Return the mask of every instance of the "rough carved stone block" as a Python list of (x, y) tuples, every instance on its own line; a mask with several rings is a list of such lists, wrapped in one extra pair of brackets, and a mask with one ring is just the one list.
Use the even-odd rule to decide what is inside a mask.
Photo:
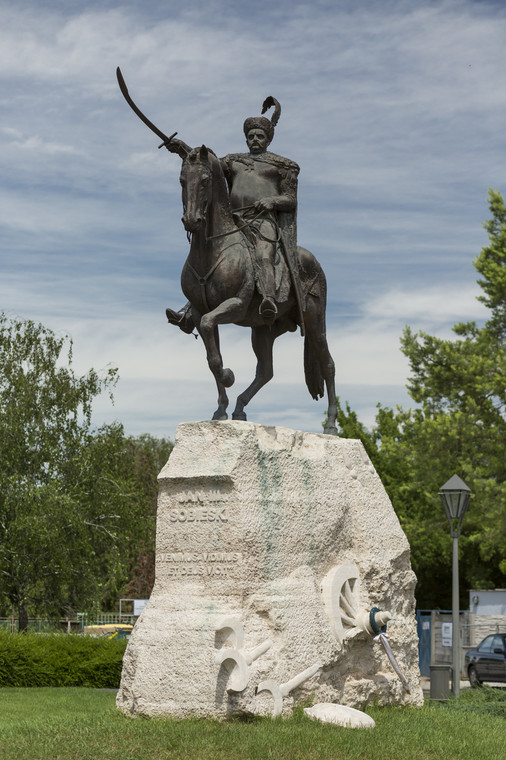
[[(413, 595), (416, 580), (410, 565), (408, 543), (385, 491), (360, 442), (243, 422), (203, 422), (180, 424), (173, 453), (160, 474), (157, 525), (156, 580), (151, 598), (135, 627), (126, 652), (117, 704), (125, 713), (180, 716), (195, 715), (224, 717), (239, 713), (272, 714), (272, 693), (257, 688), (264, 682), (287, 686), (297, 674), (309, 673), (308, 678), (285, 694), (281, 689), (283, 712), (288, 712), (296, 699), (313, 694), (314, 700), (362, 707), (369, 702), (422, 704)], [(359, 622), (373, 606), (389, 612), (393, 619), (387, 624), (391, 647), (412, 691), (407, 695), (383, 650)]]

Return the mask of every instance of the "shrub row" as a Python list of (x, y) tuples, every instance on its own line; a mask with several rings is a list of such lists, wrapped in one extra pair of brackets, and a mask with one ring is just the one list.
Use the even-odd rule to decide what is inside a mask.
[(15, 634), (0, 631), (0, 687), (76, 686), (98, 688), (118, 688), (121, 676), (122, 660), (126, 645), (126, 640), (96, 638), (84, 635), (62, 634)]

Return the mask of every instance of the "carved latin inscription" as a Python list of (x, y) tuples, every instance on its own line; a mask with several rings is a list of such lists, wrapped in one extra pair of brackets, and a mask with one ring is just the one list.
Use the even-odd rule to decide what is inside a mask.
[(231, 575), (233, 570), (242, 560), (242, 554), (239, 552), (204, 552), (200, 553), (190, 552), (167, 552), (158, 554), (158, 561), (168, 565), (166, 569), (168, 576), (181, 578), (194, 576), (209, 577), (217, 576), (222, 577), (227, 577)]

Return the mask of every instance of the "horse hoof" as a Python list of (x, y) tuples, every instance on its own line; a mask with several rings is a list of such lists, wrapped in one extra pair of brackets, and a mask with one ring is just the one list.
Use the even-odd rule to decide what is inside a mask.
[(232, 415), (232, 419), (234, 420), (241, 421), (247, 421), (247, 416), (245, 412), (239, 412), (235, 413), (235, 411)]
[(216, 411), (213, 416), (212, 419), (214, 421), (223, 421), (228, 420), (228, 416), (226, 413), (222, 412)]
[(324, 434), (338, 436), (337, 426), (329, 426), (324, 428)]
[(220, 380), (224, 387), (228, 388), (232, 386), (235, 381), (235, 377), (233, 372), (228, 368), (224, 368), (221, 373)]

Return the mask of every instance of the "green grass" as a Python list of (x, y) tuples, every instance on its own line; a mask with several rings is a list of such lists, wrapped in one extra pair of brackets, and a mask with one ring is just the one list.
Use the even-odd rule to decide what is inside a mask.
[(235, 721), (150, 719), (125, 717), (115, 709), (115, 692), (78, 688), (0, 689), (0, 760), (168, 760), (174, 758), (182, 760), (499, 760), (506, 756), (506, 724), (500, 714), (494, 714), (493, 704), (504, 704), (505, 692), (490, 690), (466, 692), (462, 699), (444, 704), (427, 703), (423, 709), (370, 707), (366, 710), (376, 721), (376, 728), (371, 730), (346, 729), (317, 723), (308, 719), (299, 708), (290, 720), (258, 718), (248, 722)]

